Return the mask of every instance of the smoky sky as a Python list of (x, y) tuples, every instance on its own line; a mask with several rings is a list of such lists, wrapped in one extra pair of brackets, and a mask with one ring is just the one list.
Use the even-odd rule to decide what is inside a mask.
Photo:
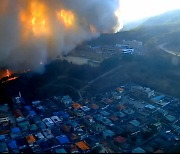
[[(60, 54), (69, 52), (79, 44), (84, 41), (97, 37), (102, 33), (112, 33), (116, 31), (119, 26), (118, 17), (114, 14), (119, 7), (119, 0), (1, 0), (0, 3), (0, 67), (5, 67), (19, 71), (17, 70), (31, 69), (32, 71), (41, 72), (43, 69), (43, 65), (40, 65), (40, 62), (45, 63), (49, 62), (55, 58)], [(63, 16), (61, 12), (60, 12), (58, 17), (58, 11), (62, 11), (60, 10), (65, 10)]]

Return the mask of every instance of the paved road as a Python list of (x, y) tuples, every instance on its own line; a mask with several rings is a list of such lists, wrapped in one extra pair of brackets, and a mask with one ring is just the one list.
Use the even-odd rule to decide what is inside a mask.
[(173, 51), (169, 50), (164, 47), (167, 43), (162, 43), (164, 44), (160, 44), (158, 47), (166, 52), (175, 56), (180, 56), (180, 53)]

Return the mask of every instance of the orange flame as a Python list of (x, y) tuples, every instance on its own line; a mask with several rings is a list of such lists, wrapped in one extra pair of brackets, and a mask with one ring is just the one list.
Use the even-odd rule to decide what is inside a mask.
[(9, 77), (11, 76), (11, 73), (7, 68), (6, 72), (6, 76)]
[(6, 80), (7, 81), (2, 81), (2, 83), (5, 83), (10, 81), (15, 80), (20, 77), (12, 77)]
[(70, 27), (73, 26), (73, 25), (75, 21), (75, 16), (73, 12), (69, 10), (63, 10), (65, 9), (58, 11), (57, 14), (57, 18), (61, 21), (63, 22), (66, 27)]
[(44, 4), (37, 1), (30, 1), (30, 4), (27, 9), (20, 12), (20, 20), (23, 24), (25, 35), (27, 35), (31, 32), (36, 36), (47, 34), (49, 34), (49, 26), (47, 20), (48, 20), (46, 14), (46, 8)]
[(91, 32), (94, 34), (98, 33), (97, 32), (96, 28), (92, 25), (89, 26)]

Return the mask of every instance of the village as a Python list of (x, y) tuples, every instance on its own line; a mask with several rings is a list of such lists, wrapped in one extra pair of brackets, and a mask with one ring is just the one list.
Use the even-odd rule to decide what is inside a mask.
[(0, 152), (8, 152), (12, 153), (27, 152), (41, 152), (64, 153), (73, 153), (77, 152), (81, 153), (98, 152), (96, 153), (127, 152), (132, 153), (167, 152), (171, 148), (179, 143), (180, 137), (180, 114), (180, 100), (154, 91), (149, 88), (131, 83), (122, 85), (111, 91), (77, 101), (73, 101), (70, 96), (54, 96), (51, 98), (46, 98), (43, 100), (36, 100), (28, 103), (19, 92), (16, 97), (13, 98), (13, 104), (11, 105), (5, 104), (0, 106), (0, 124)]

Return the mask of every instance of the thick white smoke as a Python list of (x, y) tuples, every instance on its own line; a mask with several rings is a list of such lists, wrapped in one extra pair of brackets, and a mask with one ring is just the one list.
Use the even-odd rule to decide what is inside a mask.
[(43, 71), (43, 65), (40, 65), (40, 62), (46, 63), (47, 61), (51, 60), (60, 54), (64, 52), (69, 52), (80, 43), (86, 40), (99, 36), (100, 33), (110, 33), (115, 32), (120, 25), (119, 20), (115, 13), (119, 7), (119, 0), (50, 0), (1, 0), (0, 3), (0, 67), (7, 67), (12, 69), (21, 70), (27, 69), (29, 68), (34, 71)]

